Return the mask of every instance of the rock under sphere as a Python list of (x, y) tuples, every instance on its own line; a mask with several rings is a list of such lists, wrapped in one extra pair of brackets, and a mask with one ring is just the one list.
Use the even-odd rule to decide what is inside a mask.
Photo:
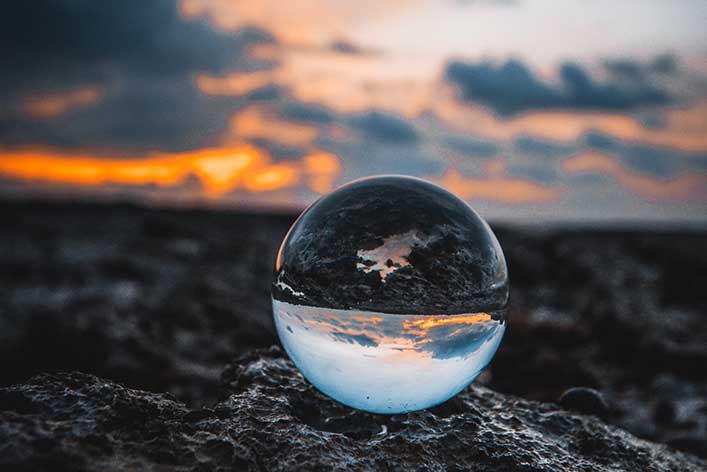
[(583, 416), (559, 409), (554, 405), (537, 403), (499, 394), (485, 388), (471, 387), (453, 400), (430, 410), (400, 415), (374, 415), (344, 407), (313, 390), (278, 348), (250, 353), (226, 369), (222, 377), (221, 400), (209, 408), (191, 410), (168, 395), (135, 390), (84, 373), (42, 374), (23, 384), (0, 389), (0, 468), (4, 470), (87, 470), (175, 470), (179, 471), (250, 470), (288, 471), (293, 470), (471, 470), (483, 471), (532, 470), (576, 471), (580, 470), (707, 471), (707, 461), (637, 438), (620, 429), (606, 425), (594, 416)]

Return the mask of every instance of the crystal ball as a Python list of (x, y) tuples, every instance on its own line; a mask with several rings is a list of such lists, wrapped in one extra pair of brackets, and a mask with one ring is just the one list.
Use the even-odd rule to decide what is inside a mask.
[(321, 392), (350, 407), (377, 413), (401, 413), (427, 408), (448, 400), (472, 382), (495, 354), (505, 330), (508, 295), (507, 269), (502, 249), (488, 225), (469, 205), (444, 189), (421, 179), (401, 176), (380, 176), (354, 181), (319, 199), (303, 212), (289, 230), (279, 250), (271, 289), (274, 320), (283, 347), (304, 376)]

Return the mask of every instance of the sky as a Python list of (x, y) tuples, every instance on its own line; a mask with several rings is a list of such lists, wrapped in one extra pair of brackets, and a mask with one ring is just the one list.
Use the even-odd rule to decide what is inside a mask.
[(291, 304), (273, 300), (273, 310), (277, 329), (285, 349), (306, 378), (324, 393), (349, 406), (378, 413), (394, 413), (418, 410), (438, 404), (450, 398), (468, 385), (492, 359), (502, 339), (506, 325), (483, 312), (451, 315), (407, 315), (332, 309)]
[(455, 192), (491, 221), (532, 222), (592, 222), (707, 223), (707, 19), (707, 4), (702, 0), (494, 0), (296, 1), (166, 0), (102, 2), (87, 0), (14, 0), (5, 4), (0, 21), (2, 72), (0, 76), (0, 196), (127, 200), (166, 206), (211, 206), (267, 210), (299, 210), (342, 183), (376, 174), (405, 174), (425, 178)]

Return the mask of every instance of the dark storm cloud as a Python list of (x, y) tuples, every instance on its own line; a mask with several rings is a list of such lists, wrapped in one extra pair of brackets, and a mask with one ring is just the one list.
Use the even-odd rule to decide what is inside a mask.
[(523, 159), (512, 159), (508, 162), (506, 170), (508, 176), (531, 180), (538, 183), (548, 185), (554, 184), (559, 182), (564, 178), (556, 163), (543, 162), (535, 158), (529, 158), (525, 155)]
[(566, 156), (578, 149), (574, 144), (569, 144), (531, 136), (520, 135), (514, 139), (514, 147), (518, 152), (535, 157), (555, 157)]
[(288, 120), (308, 123), (321, 124), (327, 124), (335, 120), (335, 114), (321, 105), (308, 103), (296, 102), (291, 102), (282, 106), (280, 113), (282, 117)]
[[(39, 143), (66, 146), (100, 146), (120, 148), (177, 150), (202, 145), (220, 131), (238, 100), (206, 97), (193, 84), (193, 75), (200, 72), (213, 74), (269, 67), (268, 63), (249, 59), (246, 47), (256, 43), (272, 41), (270, 35), (260, 30), (249, 29), (234, 33), (217, 32), (204, 21), (188, 21), (179, 16), (176, 0), (97, 2), (91, 0), (43, 0), (30, 2), (9, 2), (4, 6), (0, 21), (3, 38), (0, 48), (4, 63), (0, 83), (0, 142), (6, 144)], [(61, 93), (81, 87), (93, 87), (101, 91), (101, 99), (96, 103), (55, 118), (33, 119), (22, 114), (22, 104), (28, 97), (51, 93)], [(272, 90), (263, 96), (252, 96), (253, 100), (269, 98)]]
[(642, 114), (637, 117), (643, 127), (649, 129), (666, 129), (667, 121), (664, 115), (659, 113), (652, 113), (650, 114)]
[(650, 63), (643, 63), (629, 59), (624, 59), (608, 60), (604, 61), (604, 66), (608, 72), (616, 76), (631, 80), (636, 80), (641, 81), (652, 74), (655, 73), (668, 75), (673, 74), (678, 71), (677, 60), (672, 54), (664, 54), (655, 57)]
[[(611, 78), (604, 82), (595, 81), (579, 64), (567, 63), (560, 67), (560, 85), (547, 83), (537, 78), (527, 66), (518, 60), (511, 60), (498, 67), (490, 62), (470, 63), (455, 61), (448, 63), (445, 72), (446, 79), (458, 87), (461, 100), (482, 104), (489, 107), (499, 114), (507, 116), (530, 110), (539, 109), (611, 110), (618, 111), (631, 110), (647, 106), (666, 105), (674, 100), (667, 92), (651, 84), (649, 78), (641, 76), (641, 80), (628, 81), (621, 79)], [(661, 67), (668, 67), (661, 62)]]
[(585, 145), (590, 148), (601, 151), (607, 151), (611, 149), (616, 147), (618, 141), (612, 137), (606, 134), (592, 131), (586, 134), (585, 135), (583, 140)]
[(73, 110), (56, 117), (43, 119), (34, 119), (18, 115), (0, 119), (0, 140), (5, 144), (38, 143), (70, 148), (145, 150), (180, 150), (206, 144), (210, 136), (218, 134), (237, 104), (237, 100), (220, 100), (203, 96), (194, 88), (190, 78), (174, 78), (170, 80), (128, 80), (112, 89), (97, 103), (84, 109)]
[(307, 154), (307, 150), (299, 147), (288, 145), (268, 139), (262, 138), (253, 138), (246, 141), (261, 149), (264, 149), (270, 156), (276, 160), (286, 160), (297, 159)]
[(249, 102), (260, 101), (275, 101), (281, 98), (285, 95), (281, 87), (274, 84), (270, 84), (257, 88), (245, 94), (241, 97), (244, 100)]
[(491, 141), (465, 136), (452, 136), (445, 139), (444, 142), (447, 147), (463, 155), (470, 157), (489, 158), (497, 155), (500, 150), (500, 146), (496, 143)]
[(676, 72), (678, 68), (677, 59), (674, 55), (670, 54), (663, 54), (656, 57), (650, 65), (650, 67), (653, 71), (664, 74), (671, 74)]
[(520, 135), (513, 139), (512, 154), (510, 152), (506, 170), (509, 176), (527, 179), (546, 185), (554, 184), (561, 181), (563, 177), (559, 167), (561, 160), (574, 154), (582, 147), (575, 142), (561, 142), (543, 138), (525, 135)]
[(632, 170), (657, 177), (673, 177), (679, 173), (695, 171), (702, 172), (707, 171), (707, 153), (687, 152), (668, 147), (653, 146), (637, 143), (623, 141), (606, 134), (595, 132), (591, 132), (584, 135), (583, 144), (586, 148), (603, 152), (614, 156), (625, 166)]
[(349, 121), (352, 127), (375, 139), (398, 143), (406, 143), (418, 141), (418, 133), (412, 124), (400, 117), (393, 114), (376, 110), (373, 110), (350, 116)]

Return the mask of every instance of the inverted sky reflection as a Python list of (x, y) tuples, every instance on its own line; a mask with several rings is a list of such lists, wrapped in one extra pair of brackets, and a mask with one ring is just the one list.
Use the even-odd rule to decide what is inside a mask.
[(330, 309), (295, 305), (274, 300), (273, 305), (276, 325), (285, 349), (307, 379), (324, 392), (350, 406), (376, 412), (409, 411), (425, 408), (447, 400), (467, 385), (487, 364), (497, 349), (505, 329), (505, 324), (500, 317), (485, 313), (449, 315), (395, 315), (380, 313)]

